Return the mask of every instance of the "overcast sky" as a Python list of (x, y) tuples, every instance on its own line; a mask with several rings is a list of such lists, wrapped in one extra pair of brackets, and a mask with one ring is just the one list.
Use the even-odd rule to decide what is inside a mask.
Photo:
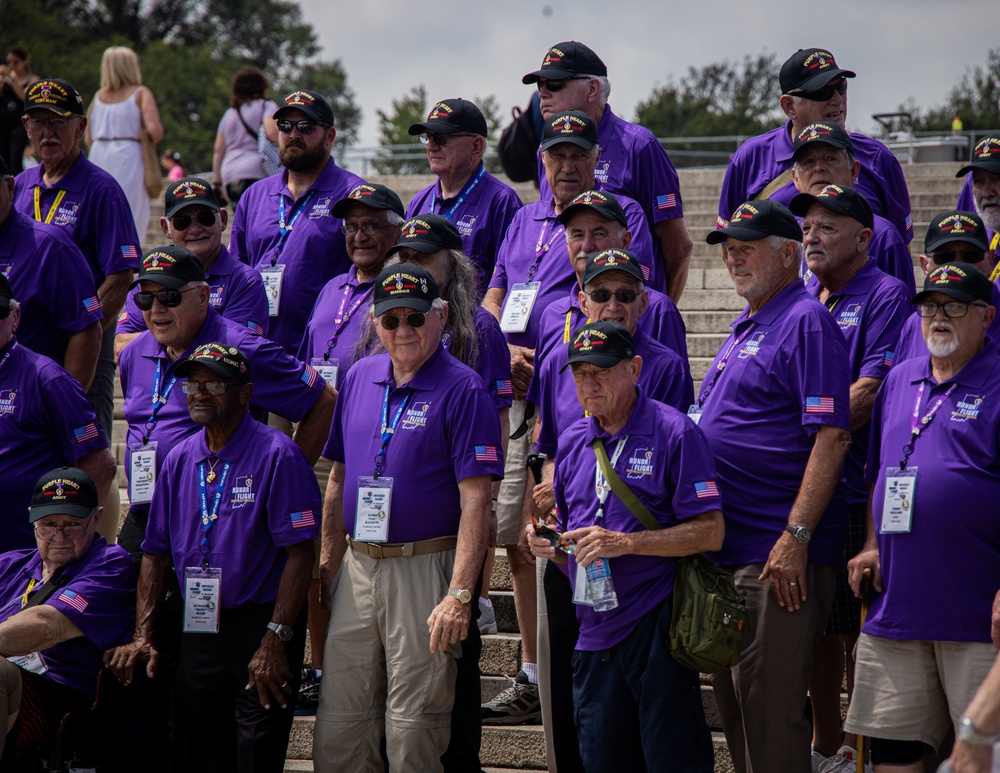
[(521, 75), (538, 68), (547, 47), (565, 40), (580, 40), (595, 50), (607, 64), (612, 87), (610, 102), (617, 114), (632, 120), (637, 102), (648, 97), (653, 87), (696, 67), (723, 59), (737, 60), (766, 48), (783, 61), (800, 47), (818, 46), (833, 52), (840, 66), (859, 73), (850, 90), (848, 128), (872, 133), (872, 113), (892, 111), (909, 96), (925, 107), (940, 104), (968, 65), (985, 65), (988, 48), (1000, 46), (1000, 4), (995, 0), (953, 0), (947, 4), (925, 0), (849, 0), (821, 4), (774, 0), (767, 2), (677, 2), (673, 0), (560, 0), (483, 2), (479, 0), (375, 0), (347, 3), (324, 0), (300, 0), (305, 18), (315, 27), (324, 59), (341, 58), (363, 114), (360, 145), (378, 144), (376, 109), (390, 110), (392, 100), (423, 83), (431, 104), (443, 98), (497, 95), (507, 123), (510, 107), (528, 102), (531, 87), (520, 84)]

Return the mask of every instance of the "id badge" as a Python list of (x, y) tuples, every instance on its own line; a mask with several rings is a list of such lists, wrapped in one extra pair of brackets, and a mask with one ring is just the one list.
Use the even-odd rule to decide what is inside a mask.
[(136, 443), (131, 445), (131, 474), (129, 478), (129, 502), (137, 504), (143, 504), (150, 503), (155, 486), (156, 476), (156, 464), (157, 442), (152, 441), (146, 444)]
[(285, 264), (275, 264), (277, 265), (267, 267), (260, 270), (260, 275), (264, 284), (268, 302), (268, 312), (270, 317), (276, 317), (279, 313), (281, 293), (283, 274), (286, 267)]
[(692, 404), (689, 408), (687, 412), (688, 417), (697, 425), (700, 424), (701, 417), (703, 412), (702, 407), (696, 404)]
[(8, 657), (7, 660), (24, 670), (34, 674), (43, 675), (47, 673), (48, 669), (46, 664), (39, 652), (33, 652), (25, 655)]
[(219, 633), (221, 598), (221, 568), (215, 567), (187, 567), (184, 571), (185, 588), (184, 597), (184, 622), (183, 631), (193, 633)]
[(886, 470), (885, 489), (880, 533), (907, 533), (911, 532), (914, 507), (914, 498), (917, 467), (907, 467), (906, 469), (890, 468)]
[(586, 573), (586, 567), (579, 563), (575, 563), (576, 568), (574, 588), (572, 601), (575, 604), (593, 607), (594, 605), (590, 597)]
[(533, 307), (539, 293), (541, 286), (540, 282), (516, 283), (512, 288), (503, 310), (500, 322), (501, 330), (506, 333), (521, 333), (526, 330)]
[(393, 477), (381, 477), (377, 478), (360, 476), (358, 480), (358, 489), (356, 517), (353, 540), (365, 542), (388, 542), (388, 535)]
[(310, 364), (323, 378), (329, 385), (335, 389), (337, 388), (337, 380), (339, 369), (339, 358), (333, 358), (327, 359), (320, 357), (315, 357), (310, 360)]

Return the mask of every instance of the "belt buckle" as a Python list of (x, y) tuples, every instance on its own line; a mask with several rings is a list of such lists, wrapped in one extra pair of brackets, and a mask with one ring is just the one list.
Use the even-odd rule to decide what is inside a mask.
[[(383, 550), (383, 543), (368, 543), (368, 553), (371, 558), (378, 560), (384, 560), (385, 556)], [(377, 547), (377, 555), (372, 552), (372, 548), (373, 546)]]

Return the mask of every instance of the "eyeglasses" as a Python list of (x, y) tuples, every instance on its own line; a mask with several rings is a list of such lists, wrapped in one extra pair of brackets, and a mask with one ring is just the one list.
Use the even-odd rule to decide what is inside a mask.
[(25, 121), (26, 126), (33, 131), (40, 131), (44, 130), (46, 126), (50, 127), (53, 131), (59, 131), (65, 129), (73, 119), (65, 117), (58, 117), (54, 118), (27, 118)]
[(842, 95), (846, 94), (848, 86), (847, 79), (842, 79), (835, 84), (826, 86), (815, 90), (795, 90), (788, 93), (792, 96), (799, 97), (810, 101), (823, 102), (830, 100), (835, 93)]
[(432, 140), (438, 145), (442, 147), (446, 146), (451, 139), (466, 137), (473, 137), (480, 136), (472, 133), (463, 133), (459, 132), (446, 134), (431, 132), (425, 132), (420, 135), (420, 140), (422, 144), (427, 145)]
[(182, 294), (198, 288), (196, 286), (183, 290), (170, 289), (156, 292), (139, 292), (134, 295), (134, 300), (138, 308), (144, 312), (152, 308), (154, 299), (160, 302), (164, 307), (173, 308), (179, 306), (183, 300)]
[(89, 516), (81, 522), (72, 524), (59, 526), (37, 522), (34, 525), (34, 530), (38, 538), (44, 541), (51, 541), (55, 536), (57, 532), (62, 532), (65, 539), (72, 541), (82, 538), (85, 534), (92, 516)]
[(935, 263), (958, 262), (976, 263), (983, 259), (984, 250), (972, 249), (970, 250), (957, 250), (953, 251), (943, 250), (936, 250), (928, 255)]
[(175, 229), (180, 231), (187, 230), (190, 226), (193, 220), (197, 220), (200, 225), (206, 228), (210, 227), (215, 224), (218, 213), (213, 211), (203, 210), (194, 215), (186, 214), (175, 215), (170, 222)]
[(943, 310), (946, 318), (961, 318), (967, 315), (970, 306), (985, 308), (987, 304), (979, 303), (968, 303), (955, 301), (942, 304), (934, 302), (927, 301), (918, 303), (916, 305), (918, 315), (925, 318), (930, 318), (935, 316), (939, 308)]
[(618, 289), (613, 292), (606, 289), (597, 289), (586, 293), (591, 300), (597, 303), (604, 303), (608, 302), (613, 294), (619, 303), (626, 304), (634, 302), (638, 296), (638, 292), (630, 289)]
[(312, 134), (319, 126), (326, 126), (314, 120), (302, 120), (295, 122), (287, 120), (277, 120), (277, 125), (278, 131), (284, 134), (290, 134), (295, 127), (301, 134), (306, 135)]
[(217, 396), (224, 394), (229, 389), (239, 386), (241, 382), (235, 381), (228, 381), (216, 380), (201, 382), (188, 380), (181, 382), (182, 391), (186, 395), (196, 396), (204, 392), (210, 395)]
[(554, 80), (539, 79), (536, 84), (539, 91), (545, 89), (552, 93), (556, 93), (562, 90), (566, 86), (569, 81), (582, 80), (590, 80), (590, 76), (575, 76), (562, 79)]
[(344, 223), (340, 227), (340, 231), (345, 235), (352, 236), (356, 236), (359, 231), (368, 236), (373, 236), (382, 230), (395, 227), (390, 225), (380, 224), (373, 222), (369, 222), (361, 225)]
[(402, 317), (386, 314), (379, 317), (379, 321), (383, 329), (390, 331), (397, 329), (400, 326), (402, 319), (405, 319), (408, 326), (412, 328), (420, 328), (426, 323), (426, 314), (419, 312), (412, 312)]

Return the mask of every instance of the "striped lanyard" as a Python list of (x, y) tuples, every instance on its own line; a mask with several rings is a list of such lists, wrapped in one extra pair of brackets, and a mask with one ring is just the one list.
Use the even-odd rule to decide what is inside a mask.
[(60, 189), (57, 193), (52, 205), (43, 221), (41, 210), (41, 185), (35, 185), (33, 193), (34, 211), (34, 219), (38, 222), (43, 222), (51, 225), (54, 215), (66, 194), (65, 190)]

